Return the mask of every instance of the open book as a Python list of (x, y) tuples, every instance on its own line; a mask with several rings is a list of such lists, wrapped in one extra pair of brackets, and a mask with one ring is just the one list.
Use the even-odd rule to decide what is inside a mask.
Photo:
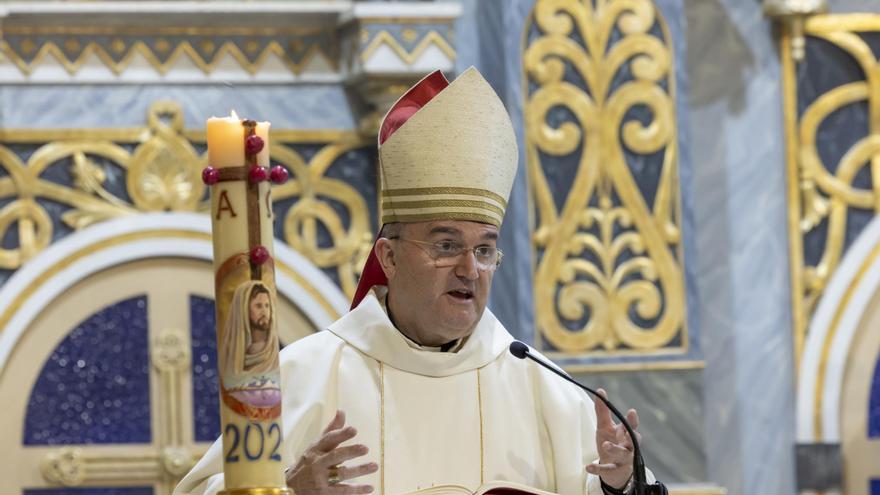
[(475, 492), (463, 486), (457, 485), (439, 485), (426, 488), (411, 493), (406, 495), (555, 495), (555, 494), (531, 487), (511, 482), (501, 481), (496, 481), (482, 484)]

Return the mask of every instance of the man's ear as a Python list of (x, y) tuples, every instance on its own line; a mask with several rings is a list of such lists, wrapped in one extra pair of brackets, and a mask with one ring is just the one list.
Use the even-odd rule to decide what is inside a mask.
[(390, 239), (385, 238), (381, 238), (377, 240), (375, 247), (376, 255), (378, 260), (386, 277), (390, 280), (396, 271), (396, 262), (395, 253)]

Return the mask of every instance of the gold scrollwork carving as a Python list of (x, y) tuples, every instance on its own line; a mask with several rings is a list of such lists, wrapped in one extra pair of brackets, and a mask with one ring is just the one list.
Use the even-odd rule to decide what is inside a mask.
[[(686, 351), (685, 303), (680, 236), (680, 204), (677, 165), (677, 139), (672, 46), (666, 24), (650, 0), (538, 1), (527, 25), (523, 57), (526, 86), (534, 85), (525, 105), (527, 164), (536, 222), (532, 243), (539, 257), (534, 273), (536, 322), (541, 337), (551, 344), (552, 350), (564, 352), (671, 353)], [(635, 155), (659, 154), (663, 158), (652, 205), (641, 192), (624, 150)], [(569, 157), (579, 161), (569, 191), (552, 191), (546, 171), (553, 165), (542, 162), (542, 156)], [(549, 114), (558, 107), (569, 111), (574, 120), (552, 125)], [(647, 109), (651, 115), (646, 124), (627, 115), (635, 106)], [(633, 77), (615, 86), (615, 76), (627, 66)], [(568, 81), (567, 69), (583, 81), (583, 86)], [(557, 211), (554, 195), (566, 195), (561, 210)], [(611, 43), (615, 29), (621, 34), (619, 41)], [(529, 40), (529, 29), (538, 34)], [(653, 34), (658, 25), (661, 35)]]
[[(195, 210), (204, 195), (204, 185), (200, 176), (200, 171), (207, 163), (206, 157), (200, 157), (187, 140), (180, 135), (183, 130), (183, 119), (175, 104), (170, 102), (159, 102), (153, 106), (153, 110), (149, 116), (150, 138), (139, 146), (136, 151), (132, 154), (126, 179), (127, 187), (135, 206), (141, 211)], [(171, 116), (171, 125), (166, 124), (160, 119), (164, 115)]]
[[(360, 137), (326, 145), (307, 165), (292, 147), (272, 144), (272, 157), (288, 166), (291, 172), (291, 180), (273, 190), (273, 200), (277, 202), (292, 197), (299, 198), (282, 219), (284, 240), (292, 247), (304, 255), (321, 268), (336, 267), (342, 289), (347, 295), (353, 295), (357, 285), (357, 276), (371, 248), (373, 235), (370, 223), (369, 210), (364, 199), (355, 188), (341, 180), (325, 177), (326, 170), (343, 154), (364, 145)], [(348, 228), (327, 200), (332, 200), (344, 206), (349, 215), (350, 220)], [(332, 247), (319, 246), (318, 225), (322, 225), (331, 237)]]
[[(866, 40), (859, 33), (880, 33), (880, 15), (866, 14), (820, 14), (806, 18), (804, 32), (808, 38), (819, 39), (834, 45), (852, 58), (867, 77), (832, 88), (819, 96), (799, 114), (797, 109), (798, 87), (795, 80), (796, 60), (789, 49), (797, 33), (784, 29), (781, 46), (788, 154), (789, 208), (789, 227), (791, 240), (793, 311), (796, 357), (799, 361), (806, 339), (807, 326), (819, 300), (844, 253), (847, 233), (847, 218), (851, 209), (880, 212), (880, 79), (876, 75), (880, 69), (880, 62)], [(868, 110), (868, 133), (860, 138), (843, 154), (838, 163), (824, 163), (817, 142), (819, 129), (828, 122), (828, 118), (843, 108), (864, 103)], [(826, 229), (821, 242), (821, 258), (813, 264), (804, 260), (803, 239), (824, 225)], [(870, 174), (872, 187), (859, 187), (853, 183), (857, 175), (866, 169)]]
[[(60, 218), (68, 227), (78, 229), (109, 219), (141, 212), (166, 211), (205, 212), (209, 208), (200, 174), (207, 161), (207, 154), (198, 152), (194, 144), (205, 143), (204, 131), (185, 131), (180, 106), (173, 102), (156, 102), (149, 110), (147, 127), (127, 129), (43, 130), (0, 130), (2, 143), (27, 143), (40, 145), (25, 162), (6, 145), (0, 145), (0, 166), (8, 175), (0, 177), (0, 200), (11, 199), (0, 211), (0, 238), (4, 238), (9, 228), (18, 228), (18, 247), (0, 248), (0, 268), (15, 269), (47, 247), (52, 240), (53, 226), (51, 216), (37, 199), (50, 200), (70, 207)], [(345, 294), (353, 295), (360, 270), (369, 251), (373, 235), (367, 201), (350, 183), (324, 175), (345, 154), (368, 145), (369, 141), (354, 131), (301, 131), (273, 130), (270, 151), (274, 162), (285, 165), (291, 171), (291, 180), (273, 189), (273, 203), (296, 198), (282, 220), (283, 240), (299, 251), (319, 267), (335, 271)], [(47, 169), (56, 166), (67, 167), (73, 180), (68, 185), (52, 181), (42, 176)], [(295, 142), (321, 145), (317, 153), (307, 161), (295, 150)], [(330, 235), (330, 243), (319, 240), (319, 226)], [(344, 207), (347, 218), (343, 218), (335, 207)], [(110, 188), (111, 174), (116, 184)]]

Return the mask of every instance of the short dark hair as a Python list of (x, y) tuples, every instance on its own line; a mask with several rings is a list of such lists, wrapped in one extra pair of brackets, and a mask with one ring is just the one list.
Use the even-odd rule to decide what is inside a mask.
[(400, 222), (391, 222), (393, 223), (388, 223), (383, 226), (379, 234), (380, 238), (392, 239), (399, 238), (403, 230), (404, 224)]

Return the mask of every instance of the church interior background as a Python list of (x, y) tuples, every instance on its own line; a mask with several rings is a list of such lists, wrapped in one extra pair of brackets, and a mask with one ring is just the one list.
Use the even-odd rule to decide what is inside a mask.
[(319, 331), (346, 311), (378, 224), (375, 137), (380, 116), (407, 87), (435, 68), (454, 76), (473, 64), (486, 76), (506, 105), (518, 135), (521, 163), (501, 234), (505, 260), (497, 274), (489, 305), (516, 337), (540, 349), (581, 380), (607, 389), (619, 406), (639, 409), (648, 466), (678, 494), (880, 494), (880, 204), (880, 4), (872, 0), (451, 0), (439, 1), (270, 0), (264, 1), (0, 1), (0, 452), (0, 493), (14, 495), (166, 495), (219, 433), (209, 208), (199, 171), (206, 165), (205, 120), (230, 112), (272, 122), (271, 158), (290, 169), (291, 180), (273, 190), (282, 343)]

